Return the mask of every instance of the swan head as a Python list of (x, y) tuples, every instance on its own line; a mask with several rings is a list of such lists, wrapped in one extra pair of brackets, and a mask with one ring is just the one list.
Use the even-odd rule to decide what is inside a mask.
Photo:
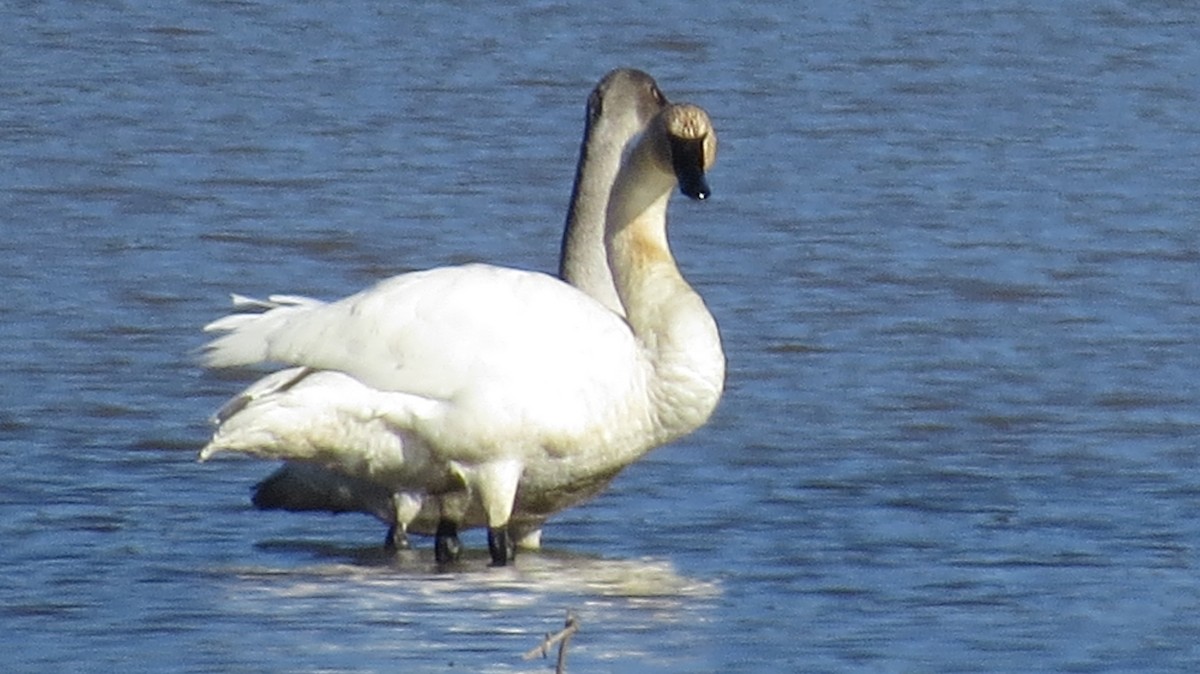
[(640, 70), (622, 68), (608, 72), (595, 87), (587, 99), (586, 124), (562, 241), (559, 274), (566, 281), (582, 290), (616, 313), (624, 314), (609, 268), (603, 242), (608, 201), (626, 149), (630, 141), (643, 131), (668, 102), (652, 76)]
[(671, 159), (671, 169), (678, 180), (681, 192), (688, 197), (699, 200), (707, 199), (712, 194), (704, 174), (715, 164), (717, 144), (716, 133), (708, 114), (700, 107), (689, 104), (668, 105), (660, 115)]
[(592, 130), (603, 118), (613, 119), (613, 123), (635, 131), (645, 126), (668, 102), (653, 77), (643, 71), (629, 68), (620, 68), (611, 71), (604, 76), (590, 94), (587, 107), (587, 127)]
[(609, 200), (606, 224), (608, 234), (615, 233), (653, 210), (658, 215), (650, 215), (651, 219), (664, 218), (670, 193), (677, 188), (685, 195), (696, 200), (706, 200), (711, 194), (705, 175), (715, 162), (717, 140), (711, 120), (702, 108), (689, 104), (669, 104), (651, 122), (644, 131), (627, 148)]

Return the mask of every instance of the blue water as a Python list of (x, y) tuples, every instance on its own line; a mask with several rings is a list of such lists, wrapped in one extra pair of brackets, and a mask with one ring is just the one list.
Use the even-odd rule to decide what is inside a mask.
[[(689, 3), (523, 3), (518, 7), (324, 2), (4, 3), (0, 18), (0, 502), (0, 660), (6, 671), (243, 672), (552, 671), (552, 661), (519, 659), (573, 609), (583, 626), (569, 647), (571, 671), (1103, 672), (1200, 670), (1200, 289), (1200, 14), (1177, 2), (895, 2), (859, 6), (837, 2), (701, 8)], [(623, 64), (649, 70), (672, 99), (695, 101), (711, 111), (722, 142), (710, 203), (673, 205), (674, 252), (720, 322), (730, 367), (726, 399), (708, 427), (629, 468), (602, 497), (550, 521), (545, 552), (520, 556), (514, 569), (486, 569), (481, 535), (466, 536), (476, 563), (460, 574), (435, 574), (428, 540), (396, 558), (381, 552), (382, 526), (366, 517), (256, 513), (248, 490), (275, 466), (251, 461), (194, 462), (212, 411), (245, 380), (201, 372), (192, 356), (203, 324), (226, 311), (228, 293), (298, 292), (333, 299), (400, 271), (477, 260), (552, 271), (589, 89), (606, 70)]]

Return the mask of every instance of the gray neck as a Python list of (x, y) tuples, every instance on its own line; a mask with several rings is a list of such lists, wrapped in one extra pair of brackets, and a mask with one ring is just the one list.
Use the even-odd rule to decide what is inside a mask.
[(578, 288), (612, 311), (623, 316), (624, 310), (616, 290), (608, 264), (604, 243), (605, 218), (610, 194), (620, 163), (625, 143), (636, 130), (622, 129), (599, 119), (595, 125), (589, 124), (582, 145), (561, 248), (559, 275), (563, 280)]

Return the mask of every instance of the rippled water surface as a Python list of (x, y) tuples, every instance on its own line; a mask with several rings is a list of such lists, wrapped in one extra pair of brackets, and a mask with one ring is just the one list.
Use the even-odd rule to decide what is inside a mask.
[[(456, 3), (208, 2), (5, 3), (0, 9), (0, 288), (0, 659), (6, 671), (247, 672), (551, 671), (553, 661), (519, 659), (573, 609), (583, 625), (570, 647), (572, 672), (1200, 671), (1200, 355), (1200, 17), (1187, 2), (898, 2), (698, 6), (537, 2), (483, 8)], [(382, 527), (368, 518), (254, 512), (248, 490), (274, 466), (254, 461), (194, 462), (211, 414), (245, 379), (204, 373), (193, 362), (203, 324), (226, 311), (228, 294), (286, 291), (335, 298), (399, 271), (478, 260), (552, 271), (589, 89), (606, 70), (622, 64), (648, 69), (671, 97), (707, 106), (723, 139), (710, 204), (674, 203), (672, 236), (680, 262), (721, 323), (730, 369), (726, 397), (710, 426), (630, 467), (601, 498), (551, 520), (543, 552), (521, 556), (514, 569), (486, 570), (481, 534), (466, 536), (474, 555), (461, 574), (436, 574), (428, 540), (398, 557), (381, 552)]]

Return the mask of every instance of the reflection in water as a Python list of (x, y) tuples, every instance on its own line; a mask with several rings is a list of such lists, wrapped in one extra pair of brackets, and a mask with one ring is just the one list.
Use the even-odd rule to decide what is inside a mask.
[(262, 577), (277, 581), (282, 577), (335, 579), (401, 588), (414, 588), (429, 584), (450, 592), (505, 589), (539, 595), (579, 595), (587, 597), (640, 598), (669, 602), (717, 597), (720, 593), (718, 582), (680, 576), (670, 561), (659, 559), (611, 559), (550, 550), (521, 551), (518, 563), (512, 569), (481, 566), (487, 559), (486, 551), (472, 550), (465, 553), (462, 562), (444, 570), (439, 570), (430, 549), (414, 549), (389, 552), (380, 546), (348, 547), (317, 541), (266, 541), (258, 546), (263, 551), (289, 553), (304, 552), (319, 560), (317, 564), (300, 568), (238, 567), (231, 569), (232, 575), (245, 580)]
[[(658, 559), (616, 560), (556, 552), (526, 552), (513, 567), (485, 568), (486, 555), (476, 554), (462, 561), (461, 570), (437, 572), (431, 551), (402, 551), (393, 555), (378, 548), (345, 548), (304, 541), (280, 541), (262, 544), (263, 551), (312, 554), (319, 562), (301, 567), (231, 566), (208, 572), (224, 589), (223, 603), (229, 612), (256, 614), (275, 629), (313, 631), (311, 648), (345, 648), (346, 634), (327, 622), (351, 618), (355, 623), (385, 627), (373, 632), (383, 643), (363, 643), (356, 647), (398, 651), (397, 658), (417, 656), (417, 662), (429, 662), (430, 650), (455, 653), (467, 646), (481, 652), (503, 672), (520, 662), (520, 655), (537, 644), (546, 632), (557, 630), (567, 609), (577, 615), (582, 627), (571, 643), (571, 661), (609, 663), (640, 670), (693, 671), (708, 659), (707, 647), (693, 642), (680, 642), (663, 631), (666, 626), (704, 624), (721, 592), (717, 583), (681, 576), (669, 561)], [(526, 662), (531, 671), (546, 671), (544, 666)], [(661, 635), (649, 640), (637, 635)]]

